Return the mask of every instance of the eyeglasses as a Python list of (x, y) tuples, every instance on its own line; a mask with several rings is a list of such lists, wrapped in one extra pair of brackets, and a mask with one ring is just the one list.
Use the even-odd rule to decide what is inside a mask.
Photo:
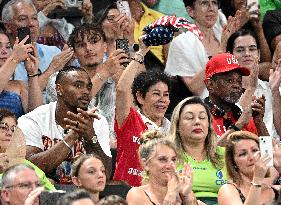
[(211, 5), (216, 8), (219, 8), (219, 2), (215, 0), (201, 0), (203, 1), (199, 2), (199, 4), (202, 8), (206, 9), (210, 7), (211, 7)]
[(42, 186), (41, 185), (40, 182), (23, 182), (25, 183), (20, 183), (4, 187), (8, 189), (10, 188), (14, 188), (27, 189), (32, 189), (33, 187), (37, 188)]
[(0, 131), (4, 132), (8, 132), (9, 130), (13, 133), (14, 133), (16, 129), (16, 125), (14, 125), (10, 127), (7, 123), (1, 122), (0, 123)]

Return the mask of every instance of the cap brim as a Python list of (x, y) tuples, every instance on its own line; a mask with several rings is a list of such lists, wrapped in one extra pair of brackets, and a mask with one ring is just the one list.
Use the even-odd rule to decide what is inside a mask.
[(239, 70), (241, 72), (242, 76), (249, 76), (250, 74), (250, 70), (248, 68), (244, 67), (239, 67), (235, 69)]

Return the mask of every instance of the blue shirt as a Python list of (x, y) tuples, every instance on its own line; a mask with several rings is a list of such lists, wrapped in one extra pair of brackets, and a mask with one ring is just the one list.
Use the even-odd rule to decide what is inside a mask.
[[(38, 52), (39, 62), (39, 69), (40, 69), (42, 73), (47, 70), (47, 69), (53, 58), (55, 56), (61, 52), (61, 50), (55, 46), (49, 46), (41, 44), (36, 43), (36, 47)], [(18, 64), (15, 71), (13, 79), (16, 80), (21, 80), (27, 82), (28, 82), (27, 72), (24, 65), (24, 62), (22, 62)]]

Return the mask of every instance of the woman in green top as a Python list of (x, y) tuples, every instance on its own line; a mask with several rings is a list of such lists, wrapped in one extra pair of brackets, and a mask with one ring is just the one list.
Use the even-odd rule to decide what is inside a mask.
[[(4, 109), (0, 109), (0, 173), (4, 173), (3, 172), (4, 170), (7, 166), (9, 162), (9, 160), (5, 152), (10, 142), (17, 125), (17, 120), (15, 115), (9, 111)], [(39, 168), (35, 165), (29, 161), (23, 159), (23, 164), (31, 166), (35, 171), (40, 180), (40, 184), (47, 190), (55, 190), (55, 188), (53, 184), (48, 180), (44, 172)], [(0, 179), (2, 178), (2, 175), (0, 174)]]
[(207, 106), (199, 97), (191, 97), (185, 99), (178, 104), (174, 110), (171, 121), (170, 135), (173, 141), (181, 153), (184, 161), (189, 163), (193, 168), (193, 187), (192, 189), (198, 199), (209, 205), (217, 204), (217, 194), (220, 187), (226, 183), (226, 173), (224, 169), (224, 149), (216, 146), (216, 136), (213, 130), (212, 125), (211, 116)]

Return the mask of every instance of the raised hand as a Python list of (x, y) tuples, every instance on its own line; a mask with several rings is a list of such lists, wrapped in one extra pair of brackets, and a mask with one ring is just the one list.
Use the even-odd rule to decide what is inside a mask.
[(11, 55), (14, 60), (16, 60), (17, 63), (21, 63), (19, 62), (26, 60), (29, 56), (28, 54), (32, 52), (33, 52), (33, 45), (31, 44), (25, 44), (27, 40), (29, 37), (29, 35), (27, 35), (20, 43), (18, 38), (17, 37), (13, 47), (13, 51)]
[(280, 140), (278, 139), (274, 141), (273, 144), (274, 144), (273, 149), (274, 147), (273, 154), (273, 160), (275, 169), (280, 173), (281, 173), (281, 153)]
[(93, 14), (92, 9), (93, 8), (91, 0), (83, 0), (82, 7), (78, 9), (81, 9), (84, 21), (84, 22), (91, 23), (93, 18)]
[(192, 167), (188, 164), (184, 163), (184, 167), (183, 169), (182, 176), (180, 176), (180, 181), (179, 179), (180, 187), (180, 193), (183, 198), (188, 197), (192, 191), (192, 175), (193, 177), (192, 171)]
[(40, 195), (43, 190), (44, 192), (44, 187), (39, 187), (30, 192), (26, 200), (25, 201), (24, 205), (35, 205), (39, 204), (39, 195)]
[(56, 72), (61, 69), (72, 59), (74, 52), (72, 48), (69, 48), (67, 44), (65, 44), (61, 53), (55, 56), (51, 62), (49, 66), (49, 68), (51, 68), (53, 69), (53, 73)]
[(269, 156), (264, 156), (260, 157), (260, 153), (258, 152), (256, 152), (254, 156), (256, 161), (256, 162), (254, 166), (254, 171), (253, 182), (260, 184), (261, 184), (267, 172), (269, 167), (266, 166), (267, 162), (271, 161)]
[(39, 63), (38, 52), (36, 47), (34, 43), (33, 45), (33, 51), (32, 53), (28, 53), (28, 57), (29, 56), (25, 61), (25, 67), (28, 74), (32, 75), (37, 73), (39, 68)]
[(42, 11), (46, 17), (47, 15), (48, 17), (48, 14), (52, 12), (52, 11), (58, 7), (65, 8), (65, 5), (64, 0), (50, 0), (48, 4), (45, 6), (44, 7), (42, 10)]
[(281, 59), (279, 59), (278, 62), (277, 66), (274, 72), (273, 69), (270, 69), (269, 84), (272, 91), (273, 92), (279, 92), (279, 88), (281, 81)]
[(74, 113), (69, 111), (67, 113), (69, 117), (64, 119), (68, 124), (66, 127), (69, 129), (71, 129), (79, 134), (79, 136), (84, 138), (86, 140), (91, 140), (94, 135), (95, 135), (95, 131), (93, 127), (93, 122), (95, 119), (97, 120), (101, 119), (100, 118), (96, 112), (97, 109), (95, 108), (85, 111), (79, 108), (77, 108), (77, 114)]
[(108, 76), (112, 76), (121, 70), (125, 69), (123, 68), (125, 67), (121, 64), (124, 63), (128, 63), (129, 61), (129, 57), (122, 49), (118, 49), (113, 52), (112, 52), (106, 62), (102, 65), (102, 69), (105, 69), (108, 75)]

